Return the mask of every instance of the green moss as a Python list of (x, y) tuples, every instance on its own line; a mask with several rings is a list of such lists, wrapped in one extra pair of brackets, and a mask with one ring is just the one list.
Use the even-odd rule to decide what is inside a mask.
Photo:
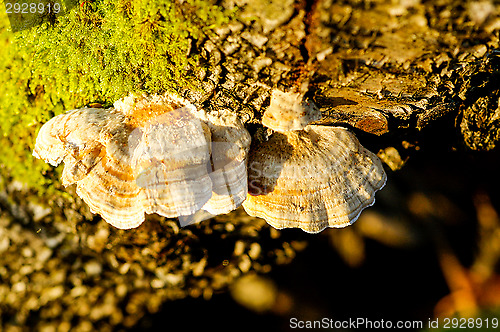
[(189, 39), (196, 40), (213, 28), (228, 21), (231, 15), (207, 1), (195, 0), (184, 1), (182, 5), (173, 0), (117, 0), (85, 1), (54, 22), (13, 34), (8, 25), (8, 20), (4, 13), (0, 20), (0, 73), (1, 77), (0, 92), (0, 174), (21, 180), (38, 189), (44, 188), (52, 179), (43, 176), (50, 167), (41, 161), (34, 159), (31, 154), (39, 127), (53, 116), (73, 108), (81, 107), (92, 102), (110, 104), (131, 91), (153, 93), (177, 90), (181, 87), (195, 87), (195, 80), (186, 70), (187, 65), (196, 66), (197, 60), (195, 55), (188, 56), (190, 45)]

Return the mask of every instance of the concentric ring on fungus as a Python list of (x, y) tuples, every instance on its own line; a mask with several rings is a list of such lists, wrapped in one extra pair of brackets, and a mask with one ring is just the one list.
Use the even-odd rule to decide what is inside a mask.
[(204, 209), (213, 214), (227, 213), (240, 205), (247, 195), (246, 158), (251, 138), (241, 123), (235, 118), (200, 118), (194, 115), (201, 114), (192, 104), (174, 95), (130, 96), (117, 101), (111, 109), (83, 108), (69, 111), (50, 120), (40, 129), (33, 154), (56, 167), (61, 161), (65, 163), (61, 182), (66, 186), (76, 183), (77, 193), (89, 206), (92, 212), (98, 213), (109, 223), (118, 228), (126, 229), (138, 227), (144, 220), (144, 213), (157, 213), (167, 217), (192, 216)]
[(375, 192), (385, 186), (386, 176), (379, 158), (361, 145), (353, 133), (344, 128), (313, 125), (309, 125), (303, 130), (272, 134), (267, 141), (253, 141), (248, 162), (249, 193), (243, 205), (248, 215), (264, 218), (269, 224), (278, 229), (287, 228), (300, 228), (309, 233), (317, 233), (328, 227), (344, 227), (355, 222), (363, 209), (373, 204), (375, 200)]

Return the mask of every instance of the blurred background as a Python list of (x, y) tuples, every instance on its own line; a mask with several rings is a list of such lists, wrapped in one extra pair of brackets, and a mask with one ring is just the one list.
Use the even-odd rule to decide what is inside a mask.
[(290, 264), (276, 267), (268, 274), (249, 274), (242, 277), (229, 287), (229, 293), (215, 294), (210, 301), (190, 299), (166, 303), (158, 314), (144, 318), (139, 329), (170, 325), (172, 317), (184, 327), (229, 327), (244, 331), (254, 331), (261, 328), (284, 331), (291, 329), (290, 319), (294, 317), (303, 321), (327, 318), (341, 321), (362, 317), (370, 320), (423, 321), (425, 327), (429, 319), (448, 317), (468, 317), (498, 318), (500, 301), (499, 259), (500, 255), (499, 182), (498, 168), (500, 157), (498, 151), (474, 153), (458, 149), (446, 151), (436, 140), (440, 138), (440, 133), (422, 140), (423, 151), (416, 152), (401, 170), (394, 172), (388, 170), (387, 186), (378, 193), (375, 205), (365, 210), (353, 226), (342, 229), (328, 229), (317, 235), (306, 234), (299, 230), (281, 230), (304, 243), (304, 249), (298, 252)]

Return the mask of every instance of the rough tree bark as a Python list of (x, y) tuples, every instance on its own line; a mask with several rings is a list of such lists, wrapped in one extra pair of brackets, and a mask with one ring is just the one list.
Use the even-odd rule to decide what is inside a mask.
[(193, 42), (193, 52), (200, 52), (208, 67), (195, 74), (203, 81), (203, 94), (184, 93), (194, 101), (201, 103), (207, 108), (227, 107), (237, 110), (248, 123), (259, 123), (262, 114), (269, 102), (270, 90), (274, 88), (289, 90), (308, 82), (307, 96), (312, 97), (323, 113), (322, 123), (339, 123), (380, 137), (365, 136), (369, 143), (393, 170), (402, 166), (401, 155), (408, 155), (407, 151), (398, 150), (418, 149), (420, 132), (436, 123), (436, 130), (449, 132), (449, 128), (455, 128), (459, 141), (471, 150), (489, 150), (494, 148), (500, 137), (499, 78), (499, 44), (498, 31), (500, 23), (497, 7), (488, 2), (438, 1), (409, 1), (397, 3), (389, 1), (336, 1), (326, 0), (293, 2), (229, 0), (221, 4), (227, 8), (242, 7), (238, 15), (239, 21), (219, 29), (206, 39)]

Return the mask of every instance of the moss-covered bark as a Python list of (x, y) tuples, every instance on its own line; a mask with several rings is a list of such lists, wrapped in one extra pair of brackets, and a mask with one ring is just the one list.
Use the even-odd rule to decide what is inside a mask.
[(90, 103), (110, 104), (131, 91), (143, 91), (149, 93), (159, 93), (187, 88), (196, 89), (195, 78), (188, 69), (197, 66), (198, 56), (192, 52), (192, 43), (210, 30), (229, 21), (231, 13), (207, 1), (193, 0), (182, 2), (168, 1), (105, 1), (85, 1), (51, 23), (46, 23), (14, 34), (8, 25), (9, 21), (3, 12), (0, 29), (0, 73), (1, 77), (0, 94), (0, 162), (2, 173), (24, 181), (39, 189), (44, 189), (46, 182), (41, 174), (49, 168), (30, 156), (37, 128), (51, 117), (71, 108), (81, 107)]

